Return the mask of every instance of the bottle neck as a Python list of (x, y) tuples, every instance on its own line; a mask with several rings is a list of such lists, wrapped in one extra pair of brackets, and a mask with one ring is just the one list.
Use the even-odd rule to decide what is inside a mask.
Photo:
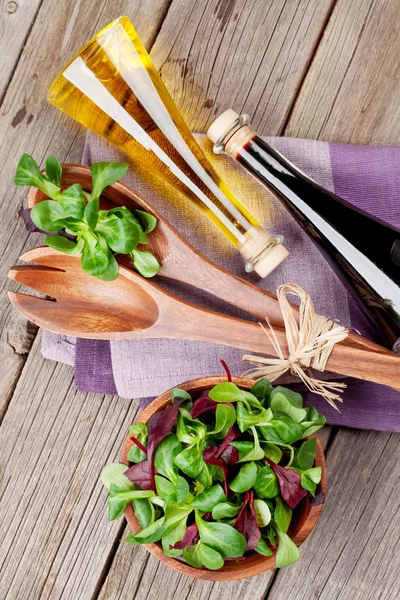
[(236, 159), (242, 148), (251, 140), (256, 136), (256, 132), (247, 124), (242, 126), (233, 133), (227, 140), (224, 147), (224, 152), (229, 155)]

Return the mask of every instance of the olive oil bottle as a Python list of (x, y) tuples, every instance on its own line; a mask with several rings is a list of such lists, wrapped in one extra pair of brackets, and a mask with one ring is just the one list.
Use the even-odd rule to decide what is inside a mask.
[(272, 235), (263, 229), (257, 220), (243, 205), (219, 176), (203, 153), (189, 130), (128, 18), (122, 17), (107, 26), (85, 45), (54, 80), (49, 90), (48, 97), (49, 102), (125, 152), (130, 156), (166, 179), (185, 193), (212, 221), (245, 258), (247, 271), (254, 270), (263, 278), (285, 259), (288, 253), (282, 245), (283, 237)]

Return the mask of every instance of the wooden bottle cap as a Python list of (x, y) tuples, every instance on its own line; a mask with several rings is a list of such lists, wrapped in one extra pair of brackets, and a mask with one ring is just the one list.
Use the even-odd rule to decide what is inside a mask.
[(207, 131), (207, 135), (211, 141), (215, 144), (224, 136), (229, 132), (235, 123), (239, 119), (239, 115), (232, 109), (228, 109), (221, 114), (212, 124)]
[(261, 278), (265, 278), (272, 272), (288, 257), (289, 253), (287, 249), (281, 244), (279, 244), (274, 247), (263, 257), (257, 261), (254, 265), (254, 270)]

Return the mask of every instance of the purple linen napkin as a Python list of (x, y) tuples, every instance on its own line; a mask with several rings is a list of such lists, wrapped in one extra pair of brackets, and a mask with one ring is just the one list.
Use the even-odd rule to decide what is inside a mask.
[[(228, 270), (270, 290), (285, 282), (296, 281), (309, 292), (319, 313), (338, 319), (345, 325), (350, 325), (371, 339), (376, 339), (376, 334), (319, 252), (292, 217), (275, 199), (228, 157), (213, 155), (210, 143), (203, 134), (197, 138), (208, 157), (235, 192), (271, 231), (283, 234), (291, 256), (270, 276), (261, 282), (255, 275), (245, 275), (242, 259), (217, 230), (185, 200), (175, 201), (177, 194), (168, 184), (157, 182), (157, 193), (147, 171), (136, 165), (130, 171), (125, 181), (164, 214), (197, 249)], [(239, 375), (248, 368), (241, 360), (242, 352), (214, 345), (168, 340), (152, 340), (108, 342), (85, 340), (75, 340), (43, 332), (43, 356), (71, 363), (74, 356), (76, 385), (80, 390), (120, 395), (124, 397), (142, 397), (142, 407), (153, 397), (171, 387), (194, 377), (221, 373), (219, 359), (225, 359), (234, 374)], [(400, 147), (375, 147), (353, 146), (288, 138), (270, 138), (269, 142), (294, 163), (319, 183), (355, 205), (400, 228), (398, 193), (400, 186)], [(386, 387), (349, 379), (340, 415), (322, 399), (311, 394), (306, 394), (308, 402), (315, 404), (331, 424), (368, 429), (400, 431), (400, 394)], [(120, 152), (90, 133), (85, 148), (83, 160), (87, 164), (102, 160), (127, 160)], [(172, 282), (160, 281), (164, 287), (199, 304), (233, 314), (239, 314), (207, 295)], [(169, 200), (172, 194), (175, 202)]]

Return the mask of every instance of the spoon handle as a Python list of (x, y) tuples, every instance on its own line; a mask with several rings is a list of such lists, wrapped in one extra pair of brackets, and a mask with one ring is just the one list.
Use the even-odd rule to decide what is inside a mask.
[[(276, 356), (277, 352), (262, 328), (259, 324), (219, 314), (179, 301), (176, 310), (171, 310), (157, 321), (157, 325), (132, 336), (137, 337), (164, 337), (210, 343), (234, 348), (252, 353), (264, 355)], [(367, 347), (336, 344), (328, 361), (326, 370), (345, 376), (354, 377), (376, 383), (386, 385), (400, 391), (400, 356), (390, 352), (379, 353)], [(284, 329), (274, 328), (275, 333), (284, 356), (287, 357), (288, 349)]]

